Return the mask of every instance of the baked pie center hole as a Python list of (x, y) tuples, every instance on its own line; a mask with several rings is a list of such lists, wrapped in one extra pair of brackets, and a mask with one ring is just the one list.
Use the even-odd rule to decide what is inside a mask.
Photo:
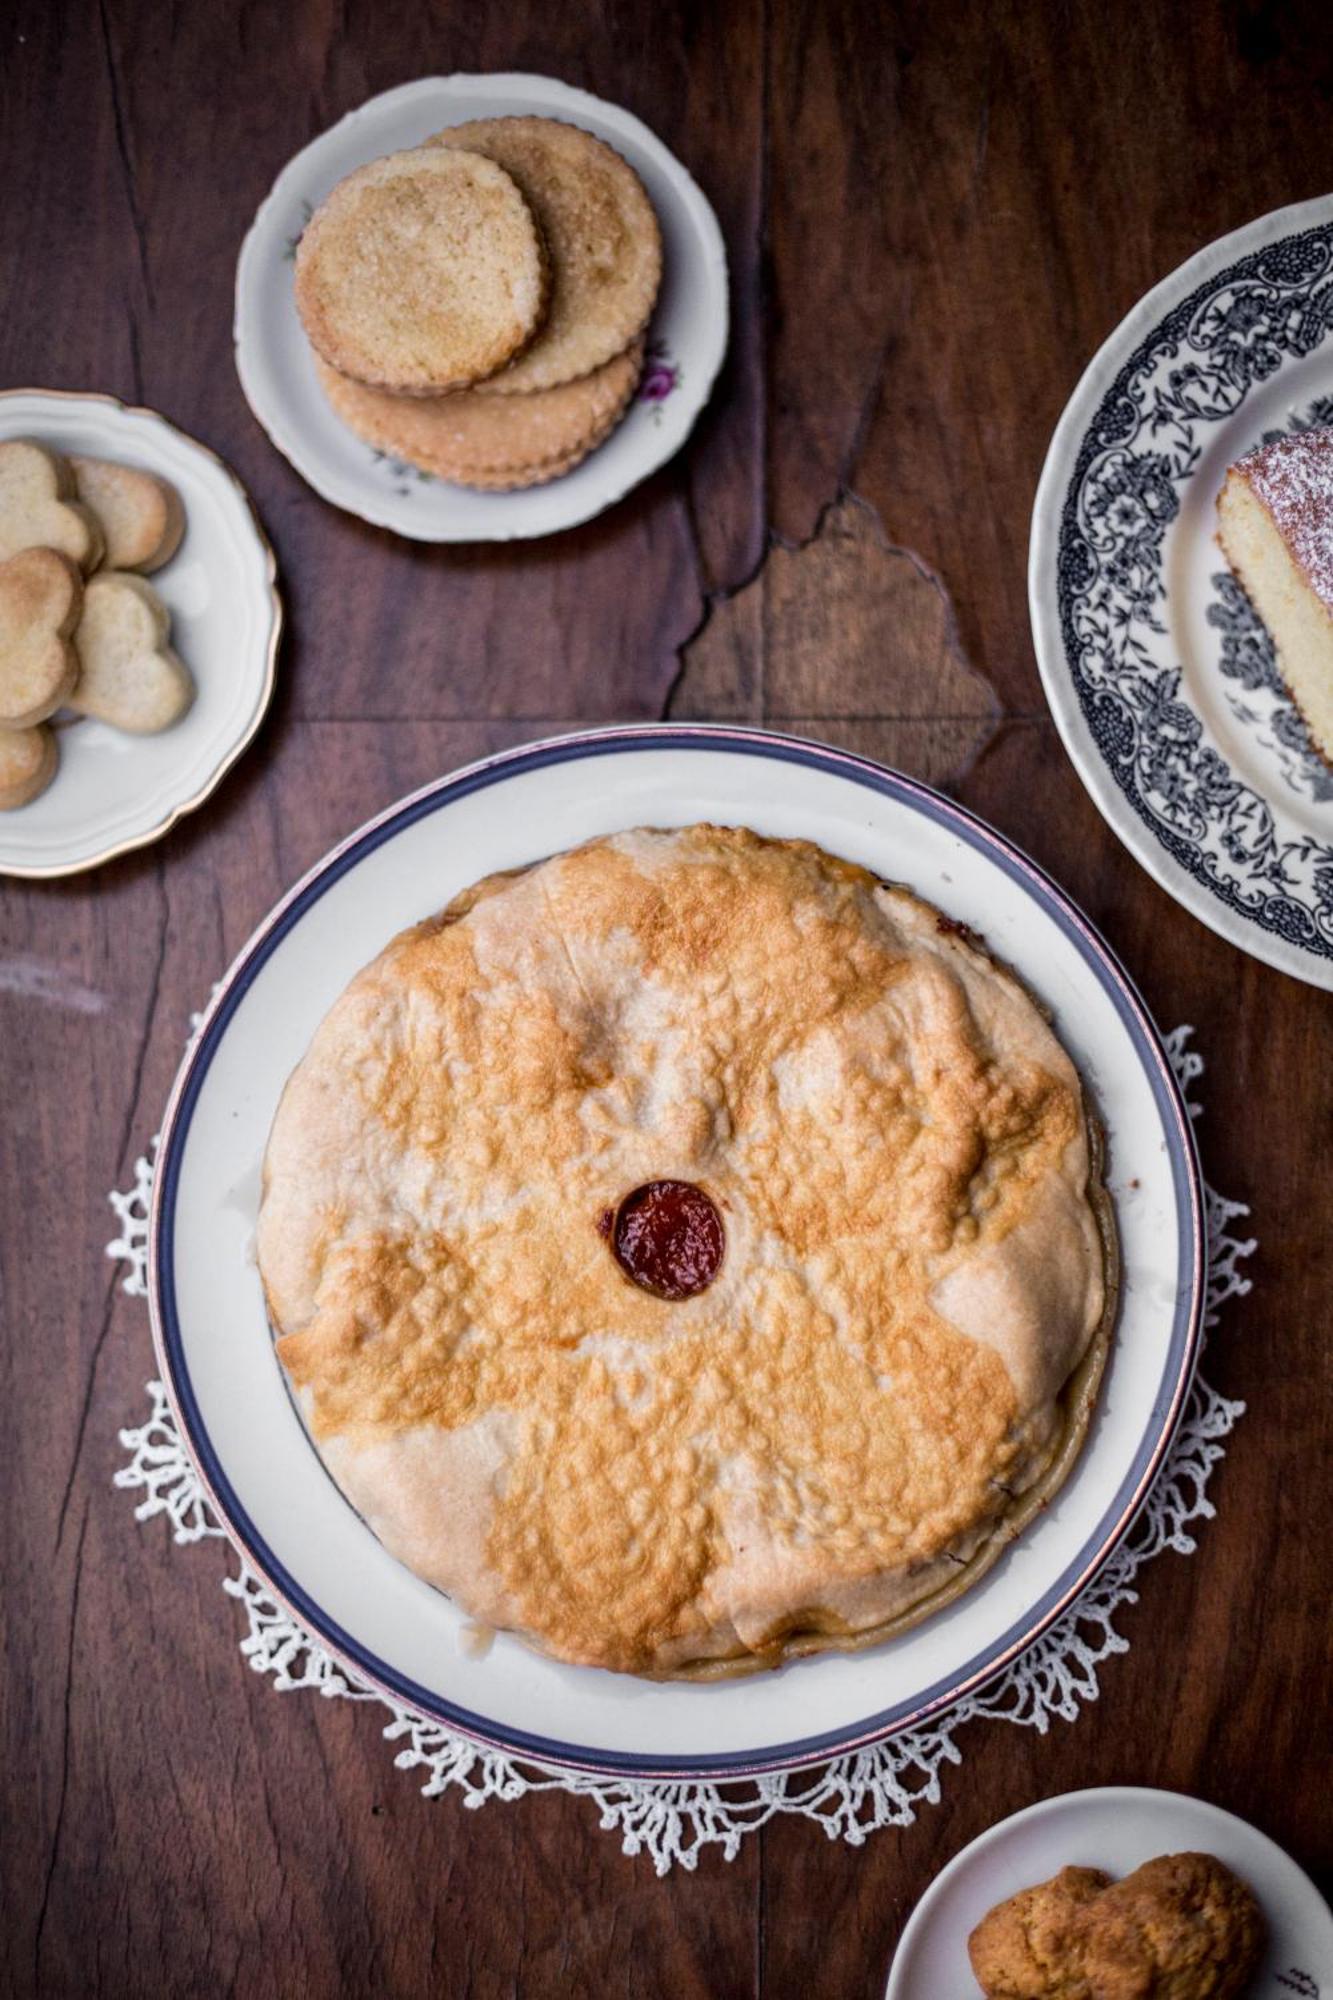
[(624, 1197), (615, 1213), (604, 1218), (602, 1226), (618, 1264), (632, 1282), (662, 1300), (679, 1301), (703, 1292), (716, 1276), (725, 1254), (725, 1233), (718, 1207), (704, 1190), (691, 1182), (661, 1179), (643, 1184)]

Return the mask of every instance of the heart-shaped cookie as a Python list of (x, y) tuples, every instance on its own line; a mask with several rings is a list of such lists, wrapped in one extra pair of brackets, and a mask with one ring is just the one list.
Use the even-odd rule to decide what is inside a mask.
[(78, 568), (68, 557), (46, 547), (22, 550), (0, 564), (0, 727), (19, 728), (38, 723), (57, 709), (75, 686), (79, 661), (69, 640), (79, 619), (83, 590)]
[(106, 570), (90, 579), (84, 592), (83, 609), (74, 637), (80, 672), (69, 706), (130, 733), (154, 733), (170, 726), (185, 712), (193, 699), (194, 685), (187, 669), (168, 644), (169, 613), (155, 591), (139, 576)]
[(91, 571), (103, 557), (104, 537), (95, 515), (77, 499), (74, 474), (66, 459), (33, 441), (19, 439), (0, 442), (0, 562), (30, 547), (52, 548), (69, 557), (84, 573)]
[(1184, 1853), (1156, 1857), (1117, 1883), (1097, 1869), (1067, 1867), (1051, 1880), (1022, 1891), (992, 1909), (969, 1936), (972, 1968), (987, 2000), (1144, 2000), (1147, 1995), (1172, 2000), (1230, 2000), (1244, 1993), (1262, 1953), (1267, 1926), (1249, 1886), (1211, 1854)]
[(69, 461), (76, 482), (78, 498), (97, 518), (105, 539), (105, 562), (110, 569), (152, 572), (166, 563), (175, 552), (185, 530), (185, 514), (176, 490), (154, 473), (113, 461), (72, 455)]
[(0, 811), (17, 809), (29, 803), (45, 790), (56, 773), (59, 757), (55, 733), (44, 724), (29, 728), (12, 730), (0, 729)]

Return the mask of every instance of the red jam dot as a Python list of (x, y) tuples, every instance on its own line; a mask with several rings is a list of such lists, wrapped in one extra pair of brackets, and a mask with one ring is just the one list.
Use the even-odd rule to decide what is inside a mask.
[(616, 1214), (612, 1248), (621, 1268), (634, 1283), (662, 1300), (678, 1301), (698, 1294), (714, 1280), (725, 1253), (725, 1234), (720, 1214), (710, 1197), (696, 1185), (675, 1179), (645, 1183), (625, 1197)]

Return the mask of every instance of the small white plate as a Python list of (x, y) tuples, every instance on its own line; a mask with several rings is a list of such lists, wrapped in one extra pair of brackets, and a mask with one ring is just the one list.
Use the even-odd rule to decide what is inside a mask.
[(1144, 1788), (1112, 1787), (1068, 1793), (1020, 1811), (974, 1840), (941, 1872), (918, 1904), (902, 1936), (890, 1970), (885, 2000), (961, 2000), (980, 1993), (968, 1960), (967, 1936), (990, 1908), (1024, 1888), (1043, 1882), (1069, 1865), (1101, 1868), (1117, 1879), (1158, 1855), (1192, 1851), (1214, 1854), (1252, 1886), (1269, 1924), (1269, 1947), (1246, 2000), (1328, 2000), (1333, 1994), (1333, 1915), (1310, 1879), (1279, 1846), (1246, 1822), (1204, 1801), (1172, 1792)]
[[(368, 1681), (447, 1726), (552, 1764), (644, 1774), (728, 1775), (814, 1763), (910, 1726), (990, 1679), (1061, 1614), (1125, 1532), (1165, 1453), (1191, 1379), (1205, 1277), (1200, 1192), (1188, 1120), (1160, 1043), (1119, 966), (1059, 890), (1007, 842), (930, 789), (841, 751), (742, 729), (652, 725), (529, 745), (442, 779), (383, 814), (325, 858), (264, 922), (225, 976), (177, 1080), (163, 1127), (150, 1230), (150, 1300), (161, 1368), (194, 1460), (238, 1548), (297, 1617)], [(469, 1649), (462, 1610), (394, 1560), (335, 1487), (309, 1444), (275, 1358), (253, 1251), (262, 1157), (280, 1093), (325, 1012), (351, 977), (401, 928), (437, 910), (468, 883), (621, 827), (702, 822), (747, 825), (770, 835), (803, 837), (914, 888), (978, 931), (1041, 995), (1091, 1088), (1106, 1129), (1124, 1269), (1116, 1334), (1091, 1433), (1068, 1483), (982, 1581), (958, 1602), (874, 1652), (816, 1657), (739, 1684), (660, 1684), (555, 1662), (500, 1634), (482, 1659)]]
[(1031, 533), (1029, 594), (1037, 655), (1053, 717), (1090, 796), (1135, 857), (1184, 907), (1241, 949), (1311, 983), (1333, 988), (1333, 773), (1316, 752), (1278, 674), (1267, 634), (1233, 580), (1215, 539), (1217, 495), (1229, 463), (1270, 435), (1333, 422), (1333, 318), (1326, 309), (1333, 275), (1333, 196), (1270, 214), (1199, 252), (1145, 297), (1107, 340), (1080, 380), (1055, 432), (1037, 493)]
[(0, 440), (30, 437), (59, 451), (115, 459), (157, 473), (176, 487), (188, 524), (178, 553), (149, 579), (171, 612), (172, 642), (196, 681), (195, 701), (180, 722), (155, 736), (134, 736), (84, 717), (58, 721), (61, 766), (46, 792), (22, 809), (0, 813), (0, 874), (47, 878), (79, 872), (156, 839), (209, 795), (255, 734), (272, 694), (282, 617), (273, 551), (237, 478), (217, 455), (149, 409), (129, 407), (108, 396), (24, 389), (0, 393)]
[[(238, 373), (249, 405), (275, 445), (323, 498), (375, 525), (427, 543), (480, 542), (537, 537), (572, 527), (597, 515), (676, 454), (707, 401), (728, 343), (728, 297), (725, 249), (713, 209), (684, 167), (638, 118), (586, 92), (535, 74), (504, 73), (423, 78), (373, 97), (305, 147), (280, 173), (242, 246), (237, 273), (234, 332)], [(649, 330), (649, 358), (636, 399), (611, 437), (572, 472), (543, 486), (507, 493), (481, 493), (432, 478), (372, 450), (335, 418), (321, 391), (294, 301), (292, 274), (296, 245), (312, 212), (347, 173), (375, 158), (421, 144), (438, 130), (475, 119), (520, 115), (548, 116), (583, 127), (613, 146), (641, 176), (660, 221), (664, 253), (662, 288)]]

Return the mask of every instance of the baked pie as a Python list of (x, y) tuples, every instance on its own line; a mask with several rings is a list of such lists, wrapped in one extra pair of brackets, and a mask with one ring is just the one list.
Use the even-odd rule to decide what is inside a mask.
[(967, 930), (915, 896), (806, 843), (702, 825), (621, 833), (470, 888), (436, 918), (400, 934), (336, 1001), (285, 1089), (268, 1144), (257, 1250), (279, 1355), (328, 1471), (388, 1549), (487, 1627), (511, 1630), (556, 1659), (658, 1677), (718, 1677), (821, 1649), (870, 1645), (949, 1601), (974, 1582), (1067, 1475), (1084, 1435), (1108, 1343), (1115, 1252), (1095, 1133), (1075, 1069), (1036, 1002)]

